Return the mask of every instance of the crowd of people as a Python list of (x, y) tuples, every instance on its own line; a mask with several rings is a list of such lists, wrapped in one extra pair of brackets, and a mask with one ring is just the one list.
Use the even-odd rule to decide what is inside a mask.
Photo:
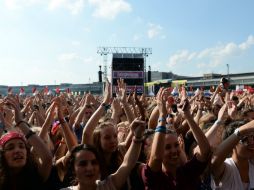
[(202, 90), (197, 91), (193, 96), (188, 96), (184, 86), (180, 87), (178, 96), (173, 96), (171, 88), (160, 88), (155, 97), (147, 97), (133, 92), (127, 93), (125, 81), (119, 78), (116, 98), (111, 95), (111, 84), (106, 81), (103, 95), (94, 95), (89, 92), (82, 96), (68, 93), (62, 93), (57, 96), (48, 95), (40, 92), (32, 96), (22, 96), (10, 94), (0, 97), (0, 190), (30, 190), (34, 189), (63, 190), (185, 190), (254, 190), (254, 95), (247, 92), (238, 94), (219, 85), (211, 96), (205, 96)]

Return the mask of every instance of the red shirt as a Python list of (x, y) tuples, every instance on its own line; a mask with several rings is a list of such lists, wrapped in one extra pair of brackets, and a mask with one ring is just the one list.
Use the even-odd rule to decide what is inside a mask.
[(157, 172), (153, 172), (149, 166), (147, 164), (142, 170), (142, 178), (145, 185), (145, 190), (197, 190), (200, 185), (200, 176), (203, 172), (207, 166), (207, 162), (200, 162), (195, 156), (185, 164), (184, 165), (177, 168), (176, 173), (176, 178), (175, 178), (169, 173), (165, 173), (161, 171)]

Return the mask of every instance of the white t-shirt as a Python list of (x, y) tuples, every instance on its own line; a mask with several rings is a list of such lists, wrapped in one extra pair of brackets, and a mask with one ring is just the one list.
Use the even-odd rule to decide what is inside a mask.
[(249, 162), (249, 177), (250, 183), (248, 184), (242, 182), (241, 177), (239, 173), (238, 169), (235, 164), (232, 158), (229, 158), (225, 160), (225, 170), (220, 183), (216, 188), (213, 181), (212, 188), (215, 190), (249, 190), (254, 188), (254, 166), (253, 162)]
[[(106, 179), (102, 181), (98, 180), (96, 182), (97, 187), (96, 190), (116, 190), (116, 189), (112, 181), (111, 175), (109, 175)], [(62, 190), (78, 190), (78, 186), (70, 186), (70, 187), (59, 189)]]

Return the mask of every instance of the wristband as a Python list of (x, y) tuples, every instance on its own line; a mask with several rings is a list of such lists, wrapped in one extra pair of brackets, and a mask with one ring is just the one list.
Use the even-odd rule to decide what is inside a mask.
[(31, 130), (29, 130), (29, 131), (25, 136), (25, 137), (27, 140), (32, 136), (36, 134), (36, 133)]
[(166, 134), (166, 127), (164, 126), (157, 126), (155, 130), (155, 132), (163, 133)]
[(138, 139), (135, 135), (132, 139), (134, 143), (139, 143), (143, 142), (144, 138), (143, 140), (143, 137), (139, 137)]
[(162, 117), (158, 119), (158, 122), (162, 122), (167, 120), (163, 117)]
[(28, 124), (26, 121), (22, 120), (21, 120), (14, 126), (17, 127), (22, 123)]
[(225, 123), (221, 120), (216, 120), (215, 123), (217, 125), (221, 125)]
[(241, 138), (241, 136), (239, 128), (236, 128), (234, 132), (234, 136), (235, 134), (240, 140)]

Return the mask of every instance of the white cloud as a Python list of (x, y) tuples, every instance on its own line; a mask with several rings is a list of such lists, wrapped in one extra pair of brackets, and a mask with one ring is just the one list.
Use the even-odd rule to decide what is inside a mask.
[(77, 14), (82, 11), (82, 10), (84, 6), (84, 0), (50, 0), (49, 4), (48, 5), (48, 9), (50, 10), (54, 10), (58, 8), (63, 7), (70, 11), (73, 14)]
[(15, 10), (24, 8), (29, 6), (38, 5), (45, 5), (49, 8), (48, 9), (52, 11), (57, 9), (60, 8), (64, 8), (70, 11), (72, 15), (73, 14), (78, 14), (83, 9), (84, 5), (84, 0), (5, 0), (4, 3), (7, 8), (11, 10)]
[(247, 49), (254, 44), (254, 37), (251, 35), (250, 35), (247, 40), (247, 41), (242, 43), (242, 44), (239, 45), (239, 48), (243, 50)]
[(169, 66), (172, 67), (179, 63), (183, 63), (189, 60), (190, 59), (190, 55), (191, 55), (188, 50), (182, 50), (182, 51), (171, 56), (169, 62)]
[(132, 9), (131, 5), (127, 2), (123, 0), (88, 0), (88, 1), (90, 4), (95, 6), (95, 10), (93, 14), (94, 17), (108, 19), (113, 19), (119, 14), (122, 12), (130, 12)]
[(101, 60), (97, 58), (95, 59), (96, 58), (89, 56), (91, 57), (83, 57), (78, 54), (78, 53), (73, 52), (71, 53), (66, 53), (60, 54), (57, 58), (58, 61), (62, 63), (76, 63), (88, 65), (99, 65), (101, 64)]
[(18, 6), (15, 0), (5, 0), (5, 2), (4, 2), (6, 7), (9, 9), (14, 10), (18, 8)]
[(254, 45), (254, 38), (252, 35), (247, 38), (247, 40), (239, 44), (239, 45), (233, 42), (228, 43), (223, 45), (224, 44), (221, 44), (217, 46), (209, 48), (207, 48), (198, 52), (191, 52), (188, 50), (183, 50), (178, 52), (171, 56), (170, 55), (168, 66), (171, 67), (182, 64), (196, 64), (196, 68), (201, 68), (205, 66), (208, 68), (214, 68), (218, 66), (222, 65), (225, 60), (239, 55), (244, 51), (248, 49), (252, 46)]
[(163, 28), (159, 25), (153, 24), (154, 23), (149, 23), (148, 26), (149, 27), (147, 32), (148, 38), (149, 38), (151, 39), (156, 37), (160, 35)]
[(63, 62), (67, 62), (77, 60), (81, 59), (80, 58), (77, 53), (65, 53), (58, 56), (58, 61)]
[(236, 44), (231, 42), (231, 43), (226, 44), (224, 47), (223, 46), (219, 52), (218, 50), (218, 55), (223, 56), (236, 54), (239, 49), (238, 48)]
[(4, 4), (8, 9), (13, 10), (21, 9), (29, 6), (36, 5), (42, 5), (47, 7), (49, 11), (54, 11), (58, 9), (63, 8), (67, 10), (72, 14), (76, 14), (80, 13), (83, 9), (86, 2), (93, 6), (94, 6), (95, 9), (92, 14), (94, 17), (108, 19), (114, 19), (118, 15), (123, 12), (131, 12), (132, 8), (130, 4), (125, 0), (72, 0), (4, 0)]
[(53, 10), (62, 6), (64, 6), (62, 5), (66, 3), (66, 0), (51, 0), (49, 3), (48, 8), (51, 10)]
[(30, 6), (44, 2), (41, 0), (5, 0), (4, 3), (7, 8), (11, 10), (15, 10), (20, 9), (24, 7)]

